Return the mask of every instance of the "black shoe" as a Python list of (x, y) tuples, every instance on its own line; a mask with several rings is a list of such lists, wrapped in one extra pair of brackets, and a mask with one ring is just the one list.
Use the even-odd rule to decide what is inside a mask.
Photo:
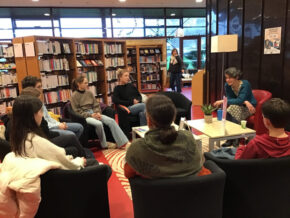
[(238, 139), (234, 139), (233, 141), (233, 145), (234, 147), (238, 147), (240, 143), (239, 144), (240, 140)]
[(228, 147), (232, 146), (233, 142), (233, 140), (228, 140), (220, 146), (224, 147)]

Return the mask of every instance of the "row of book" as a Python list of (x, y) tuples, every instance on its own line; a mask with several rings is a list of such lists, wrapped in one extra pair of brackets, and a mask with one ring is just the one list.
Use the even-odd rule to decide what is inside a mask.
[(69, 43), (67, 43), (56, 41), (43, 41), (40, 40), (36, 41), (36, 42), (38, 50), (38, 55), (49, 54), (57, 55), (60, 54), (69, 54), (71, 53), (71, 49), (70, 48)]
[(118, 43), (110, 44), (105, 43), (104, 48), (104, 53), (105, 55), (112, 54), (120, 54), (124, 53), (122, 51), (122, 44)]
[(154, 80), (160, 80), (160, 75), (158, 74), (150, 74), (148, 75), (141, 75), (141, 79), (143, 83), (144, 82)]
[(89, 91), (91, 91), (95, 97), (96, 95), (97, 97), (98, 92), (97, 91), (97, 86), (93, 85), (89, 85), (91, 86), (88, 86)]
[(59, 70), (63, 70), (67, 71), (70, 70), (69, 65), (69, 63), (67, 59), (66, 58), (62, 58), (56, 59), (58, 58), (55, 58), (51, 59), (40, 59), (39, 61), (39, 65), (40, 71), (50, 72), (53, 71)]
[(12, 69), (16, 69), (16, 64), (14, 63), (0, 63), (0, 70), (3, 69), (7, 69), (8, 70)]
[(158, 89), (159, 85), (160, 84), (152, 83), (142, 83), (141, 85), (141, 89), (147, 90), (145, 89), (149, 90), (147, 89), (151, 90), (149, 89), (154, 89), (154, 90)]
[(15, 87), (7, 87), (5, 88), (1, 88), (0, 91), (0, 99), (11, 98), (16, 98), (17, 96), (17, 88)]
[(10, 72), (6, 71), (8, 72), (1, 72), (0, 75), (0, 85), (3, 86), (9, 85), (17, 83), (17, 76), (15, 72)]
[(140, 67), (140, 72), (143, 73), (150, 73), (159, 72), (159, 66), (157, 65), (145, 64), (141, 64)]
[(117, 82), (111, 82), (113, 83), (108, 83), (108, 94), (109, 94), (113, 93), (114, 89), (118, 84)]
[(160, 62), (161, 60), (161, 56), (159, 55), (155, 55), (153, 56), (140, 56), (139, 59), (140, 63), (153, 63)]
[(136, 49), (127, 49), (127, 55), (136, 55)]
[(116, 70), (107, 70), (106, 73), (107, 79), (108, 81), (117, 79), (117, 74)]
[(58, 107), (49, 108), (48, 111), (50, 111), (54, 113), (55, 114), (62, 115), (62, 107), (58, 106)]
[(14, 101), (15, 100), (10, 100), (12, 101), (5, 102), (5, 101), (0, 103), (0, 114), (6, 114), (6, 109), (7, 107), (11, 107), (13, 105)]
[(83, 67), (98, 66), (103, 66), (103, 62), (100, 60), (91, 60), (87, 59), (85, 60), (78, 60), (76, 61), (77, 65), (77, 67)]
[(0, 57), (8, 57), (6, 58), (10, 57), (14, 57), (14, 51), (13, 46), (4, 45), (0, 45)]
[(111, 58), (106, 58), (105, 60), (105, 64), (107, 68), (110, 67), (114, 67), (123, 66), (125, 65), (124, 58), (122, 57), (113, 57)]
[(50, 104), (60, 102), (66, 102), (70, 99), (71, 95), (71, 89), (60, 89), (62, 90), (46, 92), (44, 94), (44, 100), (45, 104)]
[(136, 64), (136, 57), (127, 57), (127, 64)]
[(67, 74), (61, 75), (50, 75), (43, 73), (41, 73), (41, 77), (42, 87), (44, 89), (48, 89), (55, 88), (59, 86), (65, 86), (69, 85), (69, 78)]
[(88, 71), (87, 73), (86, 71), (86, 76), (89, 83), (96, 82), (98, 79), (98, 75), (96, 71)]
[(94, 54), (98, 54), (99, 52), (99, 45), (96, 43), (89, 43), (77, 42), (75, 43), (76, 53), (79, 54), (85, 55)]
[(161, 52), (159, 48), (154, 48), (156, 49), (153, 48), (149, 48), (151, 49), (140, 49), (139, 51), (140, 55), (144, 55), (155, 54), (160, 54)]

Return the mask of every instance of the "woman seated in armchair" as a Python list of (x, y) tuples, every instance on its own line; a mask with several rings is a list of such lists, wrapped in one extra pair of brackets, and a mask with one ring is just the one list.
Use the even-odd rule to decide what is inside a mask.
[[(225, 86), (225, 91), (227, 99), (228, 108), (227, 109), (227, 115), (226, 119), (230, 121), (235, 123), (240, 124), (241, 120), (245, 120), (250, 116), (255, 113), (255, 107), (257, 102), (253, 95), (250, 83), (246, 80), (241, 80), (242, 72), (234, 67), (232, 67), (225, 70), (225, 77), (226, 81)], [(240, 140), (226, 140), (228, 141), (221, 146), (225, 147), (233, 145), (237, 146)], [(214, 103), (214, 107), (220, 106), (223, 102), (223, 100), (219, 100)]]
[(130, 79), (129, 69), (119, 69), (117, 72), (118, 82), (119, 80), (119, 85), (116, 86), (113, 93), (113, 103), (127, 107), (131, 114), (134, 115), (138, 115), (139, 117), (141, 127), (142, 126), (147, 125), (145, 113), (145, 105), (146, 104), (142, 103), (142, 99), (141, 95), (135, 86), (131, 83), (129, 83)]

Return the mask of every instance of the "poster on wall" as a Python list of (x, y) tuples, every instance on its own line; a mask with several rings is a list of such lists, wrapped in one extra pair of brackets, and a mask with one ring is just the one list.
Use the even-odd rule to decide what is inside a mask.
[(280, 54), (281, 50), (281, 27), (277, 27), (273, 28), (269, 28), (265, 29), (264, 46), (264, 54)]

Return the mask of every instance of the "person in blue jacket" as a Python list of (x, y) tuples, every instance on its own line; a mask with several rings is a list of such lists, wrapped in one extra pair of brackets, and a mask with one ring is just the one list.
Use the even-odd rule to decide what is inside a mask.
[[(242, 72), (235, 67), (231, 67), (227, 69), (226, 68), (225, 72), (225, 77), (226, 81), (225, 86), (225, 91), (227, 99), (228, 108), (227, 109), (227, 115), (226, 119), (230, 121), (235, 123), (240, 124), (241, 120), (244, 120), (256, 112), (255, 107), (257, 102), (253, 95), (250, 83), (246, 80), (241, 80)], [(237, 145), (238, 141), (229, 140), (221, 146), (231, 146), (232, 144)], [(214, 103), (215, 108), (223, 103), (223, 100), (219, 100)]]

